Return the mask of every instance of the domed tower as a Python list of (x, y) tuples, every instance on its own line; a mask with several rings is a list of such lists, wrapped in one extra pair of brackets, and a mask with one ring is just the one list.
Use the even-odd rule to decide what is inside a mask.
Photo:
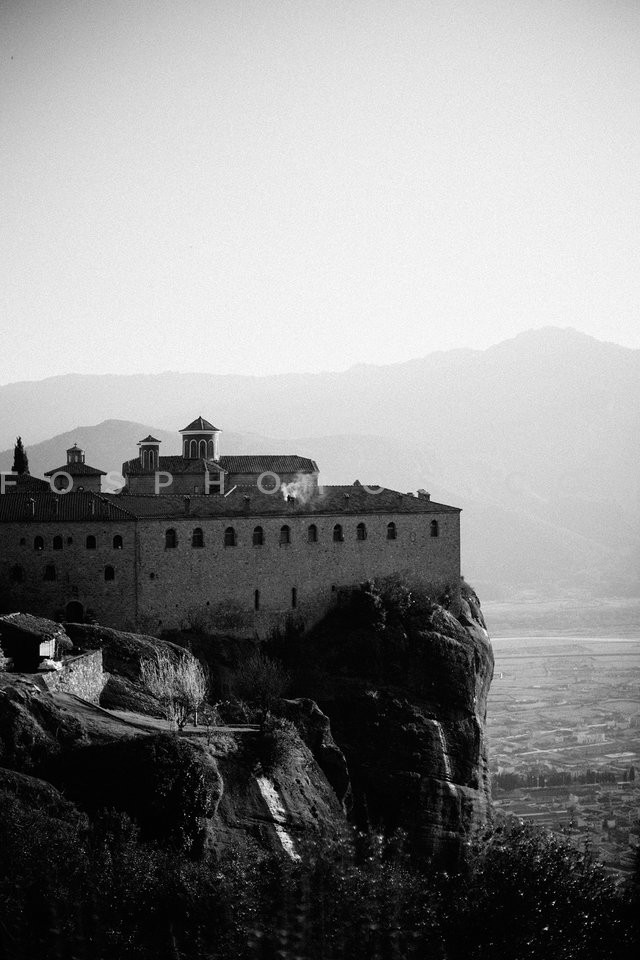
[(107, 474), (103, 471), (86, 464), (84, 450), (75, 444), (66, 450), (67, 460), (65, 465), (45, 472), (43, 476), (52, 478), (50, 482), (55, 490), (66, 493), (74, 491), (101, 493), (101, 477)]
[(179, 431), (182, 437), (182, 452), (183, 458), (188, 460), (203, 459), (212, 459), (217, 461), (219, 457), (219, 436), (221, 431), (204, 418), (200, 416), (186, 427)]
[(76, 443), (73, 446), (67, 449), (67, 465), (78, 464), (85, 463), (85, 453)]
[(150, 435), (138, 442), (140, 463), (143, 469), (154, 470), (158, 469), (159, 465), (159, 447), (160, 441)]

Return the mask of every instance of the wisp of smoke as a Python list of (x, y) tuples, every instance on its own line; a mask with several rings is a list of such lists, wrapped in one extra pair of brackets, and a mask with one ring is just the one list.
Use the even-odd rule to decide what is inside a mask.
[(291, 482), (281, 484), (280, 490), (285, 501), (288, 497), (292, 497), (298, 502), (302, 504), (308, 503), (312, 498), (316, 489), (314, 478), (307, 474), (298, 473)]

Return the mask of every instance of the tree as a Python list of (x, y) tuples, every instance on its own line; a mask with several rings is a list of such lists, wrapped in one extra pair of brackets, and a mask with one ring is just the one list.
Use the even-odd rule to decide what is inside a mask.
[(28, 459), (21, 437), (18, 435), (14, 449), (14, 460), (12, 470), (12, 472), (21, 475), (29, 475), (29, 466)]
[(206, 673), (201, 663), (188, 653), (180, 654), (176, 659), (166, 652), (158, 652), (155, 657), (141, 662), (141, 679), (150, 694), (156, 698), (162, 706), (166, 717), (171, 723), (175, 723), (179, 730), (183, 729), (192, 714), (196, 725), (198, 721), (198, 711), (206, 696), (208, 684)]

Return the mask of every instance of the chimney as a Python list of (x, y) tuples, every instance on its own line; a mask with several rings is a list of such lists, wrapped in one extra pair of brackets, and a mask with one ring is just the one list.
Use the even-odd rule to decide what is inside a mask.
[(186, 495), (185, 495), (183, 499), (184, 499), (184, 509), (185, 515), (189, 515), (190, 513), (190, 497)]
[(423, 500), (430, 501), (431, 497), (429, 493), (425, 490), (421, 488), (417, 490), (418, 498)]
[(30, 497), (28, 502), (30, 505), (30, 514), (32, 518), (35, 517), (35, 499)]

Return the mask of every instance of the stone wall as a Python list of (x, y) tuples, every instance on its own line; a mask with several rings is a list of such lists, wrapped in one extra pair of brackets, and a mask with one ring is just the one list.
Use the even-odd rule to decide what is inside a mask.
[[(331, 515), (195, 519), (150, 520), (141, 525), (139, 546), (140, 554), (139, 611), (146, 617), (145, 630), (179, 627), (191, 614), (201, 620), (237, 606), (247, 613), (242, 633), (263, 633), (292, 614), (309, 624), (321, 616), (336, 600), (339, 588), (362, 582), (368, 578), (404, 573), (431, 583), (439, 589), (449, 586), (453, 594), (457, 590), (460, 567), (459, 538), (459, 513), (417, 515)], [(177, 532), (177, 547), (165, 548), (165, 530), (170, 527)], [(191, 546), (193, 530), (198, 526), (204, 531), (204, 547)], [(226, 527), (234, 526), (237, 546), (224, 546)], [(253, 546), (253, 530), (258, 524), (264, 531), (264, 544)], [(311, 522), (317, 526), (318, 542), (308, 542), (308, 529)], [(334, 524), (342, 524), (344, 541), (333, 541)], [(291, 543), (280, 543), (281, 527), (288, 524)], [(396, 523), (397, 539), (387, 540), (387, 523)], [(367, 539), (357, 540), (357, 524), (366, 524)], [(430, 537), (431, 520), (438, 519), (439, 537)], [(255, 611), (256, 590), (259, 595)]]
[(91, 702), (98, 703), (106, 681), (103, 666), (102, 650), (94, 650), (69, 658), (64, 661), (62, 670), (43, 673), (41, 675), (48, 689), (54, 692), (64, 692), (73, 694)]
[[(0, 592), (10, 607), (58, 620), (76, 619), (77, 611), (69, 613), (68, 603), (81, 603), (83, 615), (119, 629), (139, 629), (148, 632), (200, 624), (250, 635), (262, 635), (291, 615), (310, 625), (336, 602), (339, 589), (376, 577), (402, 573), (431, 583), (437, 591), (448, 586), (453, 594), (458, 588), (460, 565), (459, 514), (450, 512), (422, 514), (347, 514), (292, 515), (285, 511), (279, 516), (255, 516), (196, 518), (186, 515), (168, 520), (148, 519), (136, 522), (19, 523), (1, 525)], [(177, 531), (177, 547), (165, 547), (165, 533), (170, 527)], [(18, 564), (24, 571), (24, 583), (11, 582), (11, 569)], [(233, 525), (237, 545), (225, 547), (225, 529)], [(193, 530), (199, 527), (204, 533), (204, 546), (192, 546)], [(264, 544), (253, 545), (254, 527), (263, 527)], [(290, 529), (290, 543), (281, 543), (281, 527), (286, 524)], [(387, 540), (387, 524), (396, 523), (397, 539)], [(343, 527), (343, 542), (333, 541), (334, 525)], [(308, 531), (312, 522), (317, 528), (317, 542), (309, 542)], [(45, 568), (55, 566), (56, 580), (45, 580)], [(63, 549), (53, 550), (53, 536), (63, 536)], [(86, 536), (96, 537), (96, 549), (86, 549)], [(433, 519), (438, 521), (439, 537), (429, 535)], [(365, 523), (366, 539), (357, 538), (357, 526)], [(114, 549), (113, 537), (122, 536), (122, 549)], [(113, 567), (114, 580), (105, 580), (105, 568)], [(43, 537), (44, 549), (34, 550), (34, 540)], [(242, 610), (242, 624), (237, 624), (236, 610)]]
[[(136, 620), (135, 591), (136, 522), (57, 522), (29, 522), (2, 524), (0, 531), (1, 542), (0, 563), (0, 594), (10, 599), (11, 607), (56, 620), (71, 619), (67, 615), (67, 605), (71, 602), (81, 603), (84, 615), (94, 616), (100, 622), (133, 628)], [(12, 580), (11, 572), (17, 565), (25, 572), (22, 584)], [(50, 565), (55, 568), (56, 580), (45, 580), (45, 571)], [(96, 537), (96, 549), (86, 549), (87, 536)], [(113, 567), (114, 580), (105, 580), (106, 566)], [(54, 537), (62, 537), (62, 549), (53, 549)], [(113, 543), (116, 536), (122, 537), (122, 549), (114, 549)], [(33, 549), (37, 537), (42, 537), (44, 549)]]

